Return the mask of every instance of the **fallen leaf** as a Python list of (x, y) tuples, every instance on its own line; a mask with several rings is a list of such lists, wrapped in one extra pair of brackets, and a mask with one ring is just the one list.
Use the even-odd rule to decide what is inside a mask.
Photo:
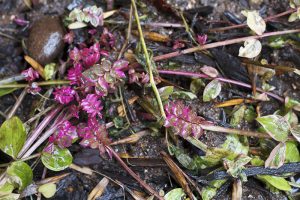
[(261, 51), (262, 47), (262, 46), (259, 40), (253, 39), (249, 39), (244, 42), (244, 47), (240, 47), (239, 51), (239, 55), (240, 57), (253, 58), (259, 55)]
[(242, 11), (242, 14), (247, 17), (247, 24), (251, 30), (255, 32), (256, 34), (261, 35), (263, 34), (266, 29), (266, 24), (262, 17), (260, 16), (258, 11), (254, 10), (252, 11)]

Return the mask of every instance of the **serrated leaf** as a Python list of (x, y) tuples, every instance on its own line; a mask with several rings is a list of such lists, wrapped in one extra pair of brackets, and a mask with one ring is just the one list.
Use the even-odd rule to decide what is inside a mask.
[(42, 194), (45, 198), (49, 198), (53, 197), (56, 191), (56, 184), (52, 183), (46, 183), (48, 184), (44, 184), (40, 186), (39, 185), (38, 192), (42, 193)]
[(65, 169), (71, 164), (73, 159), (71, 154), (69, 150), (65, 148), (66, 149), (62, 149), (57, 146), (54, 146), (54, 150), (53, 150), (52, 154), (45, 152), (43, 152), (41, 159), (43, 164), (49, 169), (53, 171), (60, 171)]
[(22, 161), (18, 161), (14, 162), (8, 167), (6, 172), (11, 181), (18, 185), (19, 190), (21, 191), (26, 187), (32, 182), (33, 174), (31, 169), (29, 165)]
[(277, 115), (270, 115), (266, 116), (260, 117), (256, 119), (262, 126), (271, 137), (276, 140), (282, 142), (286, 141), (287, 139), (290, 127), (289, 123), (288, 122), (284, 117)]
[(205, 88), (203, 94), (203, 101), (205, 102), (212, 101), (210, 100), (214, 99), (220, 94), (221, 90), (222, 87), (220, 82), (219, 81), (215, 79), (216, 80), (212, 80)]
[(292, 189), (288, 182), (284, 178), (275, 176), (265, 175), (257, 175), (257, 178), (262, 181), (267, 183), (280, 190), (285, 191), (290, 191)]
[(265, 167), (268, 168), (278, 168), (282, 166), (284, 164), (286, 152), (286, 144), (284, 143), (279, 143), (272, 151), (269, 156), (265, 162)]
[(182, 188), (177, 188), (173, 189), (167, 193), (164, 197), (165, 200), (181, 200), (186, 196)]
[(254, 10), (252, 11), (242, 11), (242, 14), (247, 17), (247, 24), (251, 30), (255, 32), (256, 34), (261, 35), (263, 34), (266, 29), (266, 24), (262, 17), (260, 16), (258, 11)]
[(253, 39), (249, 39), (244, 42), (244, 47), (240, 47), (239, 52), (239, 56), (242, 57), (250, 58), (254, 58), (260, 54), (262, 47), (262, 46), (259, 40)]
[(198, 97), (194, 94), (194, 93), (186, 91), (177, 91), (173, 92), (171, 96), (174, 98), (181, 99), (190, 100), (192, 100)]
[(5, 153), (9, 155), (14, 158), (17, 158), (19, 152), (22, 148), (25, 142), (26, 138), (26, 133), (25, 128), (21, 120), (17, 117), (12, 117), (4, 122), (1, 126), (0, 129), (0, 149)]

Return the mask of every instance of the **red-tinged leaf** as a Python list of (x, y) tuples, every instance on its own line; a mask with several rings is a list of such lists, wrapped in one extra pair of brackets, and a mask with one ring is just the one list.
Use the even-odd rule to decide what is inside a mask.
[(272, 151), (269, 156), (267, 160), (265, 162), (265, 167), (268, 168), (278, 168), (282, 166), (284, 164), (286, 152), (286, 144), (284, 143), (279, 143)]
[(205, 74), (213, 78), (217, 77), (219, 75), (218, 71), (214, 68), (210, 66), (205, 66), (199, 69)]

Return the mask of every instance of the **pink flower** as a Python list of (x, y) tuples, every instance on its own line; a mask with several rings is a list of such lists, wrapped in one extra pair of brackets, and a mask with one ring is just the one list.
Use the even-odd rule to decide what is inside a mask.
[(69, 107), (69, 111), (72, 116), (78, 119), (79, 119), (79, 107), (75, 105), (72, 105)]
[(36, 82), (33, 82), (29, 85), (31, 86), (27, 88), (27, 92), (32, 94), (33, 95), (34, 95), (41, 91), (41, 89)]
[(89, 48), (85, 48), (81, 50), (81, 54), (83, 62), (84, 65), (88, 67), (91, 66), (92, 66), (98, 62), (100, 58), (100, 47), (99, 43), (97, 43), (95, 44)]
[(203, 35), (197, 35), (197, 42), (201, 45), (207, 44), (206, 43), (207, 39), (207, 35), (205, 34)]
[(73, 99), (74, 101), (74, 97), (76, 93), (70, 86), (64, 86), (60, 88), (56, 88), (56, 89), (53, 93), (55, 97), (54, 98), (56, 101), (62, 104), (67, 104), (71, 102)]
[(81, 53), (79, 49), (75, 47), (74, 49), (69, 52), (69, 57), (75, 62), (79, 62), (80, 61), (82, 57), (81, 58)]
[(29, 23), (29, 21), (27, 21), (21, 18), (16, 17), (18, 16), (13, 16), (13, 19), (14, 23), (15, 23), (20, 26), (27, 26)]
[(31, 67), (29, 68), (28, 69), (21, 72), (21, 73), (25, 78), (25, 80), (32, 82), (34, 80), (40, 77), (39, 76), (39, 75), (37, 71), (36, 71)]
[(72, 144), (78, 137), (77, 131), (75, 126), (72, 125), (69, 121), (65, 121), (58, 127), (58, 131), (49, 137), (49, 142), (57, 144), (59, 147), (64, 148), (71, 146)]
[(81, 102), (82, 109), (86, 111), (89, 115), (91, 117), (95, 117), (97, 114), (100, 117), (102, 117), (100, 111), (104, 108), (101, 105), (101, 101), (100, 101), (98, 96), (94, 94), (88, 94), (85, 99), (84, 98)]
[(72, 82), (69, 84), (73, 85), (78, 84), (80, 81), (81, 76), (82, 78), (82, 68), (81, 64), (77, 63), (78, 64), (75, 64), (73, 68), (69, 69), (68, 72), (67, 76), (68, 80), (69, 80)]
[(67, 33), (64, 37), (63, 39), (64, 41), (65, 42), (69, 44), (71, 44), (73, 42), (74, 38), (74, 32), (70, 31), (72, 32)]

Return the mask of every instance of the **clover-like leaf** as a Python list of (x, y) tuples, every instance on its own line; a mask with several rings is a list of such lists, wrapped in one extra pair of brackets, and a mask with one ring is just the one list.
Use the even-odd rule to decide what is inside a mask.
[(66, 169), (72, 162), (73, 158), (69, 150), (65, 148), (63, 149), (59, 148), (58, 146), (54, 146), (54, 149), (52, 153), (43, 152), (41, 159), (43, 164), (49, 169), (55, 171), (60, 171)]
[(289, 133), (290, 127), (290, 126), (287, 120), (283, 117), (279, 115), (270, 115), (266, 116), (260, 117), (256, 119), (262, 126), (271, 137), (276, 140), (282, 142), (286, 141)]
[(186, 196), (182, 188), (176, 188), (174, 189), (173, 189), (167, 193), (164, 197), (165, 200), (180, 200), (184, 198)]
[(242, 14), (247, 17), (247, 24), (251, 30), (255, 32), (256, 34), (261, 35), (263, 34), (266, 29), (266, 24), (262, 17), (260, 16), (258, 11), (254, 10), (252, 11), (242, 11)]
[(220, 94), (221, 90), (222, 87), (220, 82), (217, 80), (215, 79), (211, 81), (205, 88), (203, 94), (203, 101), (206, 102), (210, 101), (210, 100), (214, 99)]
[(277, 168), (281, 167), (284, 163), (286, 154), (286, 144), (284, 143), (279, 143), (272, 151), (269, 156), (265, 162), (265, 167), (272, 168)]
[(12, 117), (4, 122), (1, 126), (0, 129), (0, 149), (5, 153), (9, 155), (14, 158), (17, 158), (19, 152), (22, 148), (26, 139), (26, 133), (25, 128), (21, 120), (17, 117)]
[(244, 47), (240, 47), (239, 52), (239, 56), (242, 57), (250, 58), (254, 58), (260, 54), (262, 47), (262, 45), (259, 40), (253, 39), (249, 39), (244, 42)]
[(33, 174), (31, 169), (29, 165), (22, 161), (17, 161), (15, 162), (14, 162), (8, 167), (6, 172), (11, 181), (12, 182), (18, 185), (19, 190), (21, 191), (26, 187), (32, 182)]
[(52, 183), (46, 183), (48, 184), (44, 184), (40, 186), (39, 185), (38, 191), (43, 194), (43, 195), (45, 198), (49, 198), (53, 197), (56, 191), (56, 184)]

